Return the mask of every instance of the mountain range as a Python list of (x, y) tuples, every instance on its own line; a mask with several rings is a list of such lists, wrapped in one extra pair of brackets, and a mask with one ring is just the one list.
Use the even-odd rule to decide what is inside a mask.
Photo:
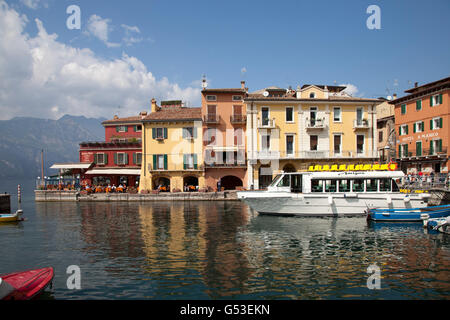
[(18, 117), (8, 120), (0, 120), (0, 178), (35, 178), (41, 175), (41, 150), (43, 150), (45, 175), (49, 175), (57, 173), (49, 169), (52, 164), (63, 162), (79, 162), (79, 143), (85, 141), (104, 141), (104, 127), (100, 124), (106, 118), (87, 118), (83, 116), (77, 116), (65, 115), (57, 120), (43, 119), (27, 117)]

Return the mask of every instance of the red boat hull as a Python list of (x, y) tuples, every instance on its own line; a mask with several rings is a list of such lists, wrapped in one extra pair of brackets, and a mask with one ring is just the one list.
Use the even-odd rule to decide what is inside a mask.
[(3, 300), (29, 300), (38, 297), (53, 280), (54, 272), (52, 267), (48, 267), (42, 269), (32, 270), (1, 275), (0, 274), (0, 278), (14, 289), (10, 294), (3, 298)]

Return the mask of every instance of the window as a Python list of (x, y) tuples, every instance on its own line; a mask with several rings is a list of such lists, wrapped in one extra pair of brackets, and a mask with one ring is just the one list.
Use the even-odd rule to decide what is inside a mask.
[(286, 122), (294, 122), (293, 115), (293, 108), (291, 107), (287, 107), (286, 110)]
[(234, 145), (237, 146), (242, 146), (244, 144), (243, 141), (243, 132), (242, 128), (237, 128), (239, 129), (234, 129)]
[(350, 187), (351, 185), (350, 180), (339, 180), (339, 192), (350, 192)]
[(189, 140), (195, 138), (195, 134), (194, 129), (193, 127), (186, 127), (182, 129), (183, 135), (183, 139), (187, 139)]
[(233, 101), (241, 101), (242, 100), (242, 96), (238, 95), (233, 95), (232, 98)]
[(430, 155), (435, 155), (441, 152), (442, 152), (442, 139), (438, 139), (434, 140), (431, 140), (430, 143)]
[(430, 105), (431, 107), (434, 106), (441, 104), (442, 104), (442, 94), (436, 94), (438, 95), (434, 95), (430, 97)]
[(341, 135), (334, 135), (334, 154), (337, 155), (341, 154)]
[(311, 192), (323, 192), (323, 188), (324, 184), (323, 185), (323, 180), (313, 179), (311, 181)]
[(363, 108), (357, 108), (356, 113), (356, 118), (358, 125), (361, 125), (362, 124), (363, 116)]
[(387, 178), (383, 178), (381, 179), (380, 180), (380, 187), (379, 185), (380, 192), (392, 191), (391, 190), (391, 179)]
[(404, 114), (406, 114), (406, 104), (402, 104), (401, 107), (401, 112), (402, 116)]
[(161, 140), (166, 139), (167, 139), (167, 128), (152, 128), (152, 135), (153, 139)]
[(408, 156), (408, 144), (401, 144), (403, 145), (399, 145), (399, 158), (409, 157)]
[(353, 180), (353, 186), (352, 191), (355, 192), (364, 192), (364, 180), (362, 179), (357, 179)]
[(139, 153), (134, 153), (133, 156), (133, 160), (134, 164), (139, 165), (143, 164), (142, 163), (142, 153), (138, 152)]
[(261, 109), (262, 115), (262, 125), (265, 126), (269, 125), (269, 109), (268, 107), (264, 107)]
[(262, 135), (262, 150), (267, 151), (270, 149), (270, 135), (266, 134), (267, 135)]
[(378, 190), (378, 180), (376, 179), (366, 179), (366, 192), (377, 192)]
[(339, 107), (334, 107), (333, 110), (333, 121), (336, 122), (341, 122), (341, 108)]
[(135, 125), (134, 128), (134, 132), (141, 132), (142, 130), (142, 125)]
[(378, 140), (380, 144), (383, 140), (383, 131), (379, 131), (379, 139)]
[(418, 111), (422, 109), (422, 100), (417, 100), (416, 103), (416, 110)]
[(424, 130), (424, 122), (421, 121), (419, 122), (414, 123), (413, 128), (414, 130), (413, 131), (414, 133), (419, 132), (423, 132)]
[(311, 92), (309, 95), (309, 98), (315, 98), (316, 96), (315, 92)]
[(337, 192), (337, 180), (325, 180), (325, 192)]
[(422, 143), (421, 141), (417, 141), (416, 144), (416, 156), (422, 156)]
[(184, 157), (183, 161), (184, 169), (197, 169), (197, 155), (195, 154), (186, 154), (182, 156)]
[(365, 136), (363, 135), (357, 135), (357, 153), (359, 154), (364, 153), (364, 144)]
[(430, 120), (430, 130), (432, 130), (439, 129), (443, 127), (443, 119), (441, 118), (434, 118)]
[(124, 165), (128, 164), (128, 154), (126, 153), (115, 153), (115, 164), (120, 165)]
[(405, 125), (401, 125), (399, 129), (399, 133), (400, 137), (402, 135), (407, 135), (408, 133), (408, 126), (406, 123)]
[(127, 132), (128, 130), (127, 126), (116, 126), (116, 132)]
[(311, 135), (310, 138), (310, 150), (313, 151), (317, 151), (318, 149), (318, 136), (316, 135)]
[(217, 96), (213, 95), (207, 95), (206, 98), (207, 101), (215, 101), (217, 100)]
[(293, 155), (294, 153), (294, 136), (292, 135), (287, 135), (286, 138), (286, 154), (289, 155)]
[(318, 108), (316, 107), (310, 107), (310, 126), (313, 127), (316, 125), (316, 121)]
[(153, 166), (154, 170), (167, 170), (167, 155), (153, 155)]
[(94, 163), (100, 165), (106, 165), (108, 162), (107, 154), (103, 153), (98, 153), (94, 155)]
[(290, 187), (290, 175), (284, 175), (283, 177), (278, 184), (277, 187)]

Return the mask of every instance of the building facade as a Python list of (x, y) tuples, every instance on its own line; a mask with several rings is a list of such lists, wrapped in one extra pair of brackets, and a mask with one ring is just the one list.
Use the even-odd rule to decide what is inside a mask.
[(383, 102), (376, 107), (377, 111), (377, 134), (376, 138), (378, 141), (378, 149), (379, 159), (381, 163), (388, 163), (395, 160), (396, 148), (396, 138), (395, 123), (394, 106), (387, 100), (383, 98), (380, 98)]
[(155, 99), (152, 99), (151, 113), (141, 119), (143, 132), (142, 141), (142, 163), (140, 183), (140, 193), (156, 190), (169, 192), (178, 191), (197, 191), (205, 187), (202, 145), (202, 121), (201, 108), (185, 108), (180, 101), (173, 101), (169, 103), (162, 103), (158, 106)]
[(419, 86), (417, 85), (413, 88), (405, 91), (407, 95), (389, 102), (395, 106), (395, 129), (398, 136), (397, 141), (397, 160), (401, 168), (404, 172), (409, 174), (428, 173), (448, 173), (449, 159), (449, 126), (450, 102), (449, 98), (450, 90), (450, 77)]
[(304, 85), (296, 90), (271, 87), (248, 94), (244, 101), (247, 109), (247, 132), (248, 182), (249, 188), (258, 189), (266, 187), (272, 180), (274, 175), (282, 171), (286, 172), (303, 171), (318, 164), (330, 165), (337, 164), (359, 164), (372, 163), (378, 159), (377, 141), (375, 137), (376, 131), (376, 107), (381, 101), (377, 99), (368, 99), (352, 97), (346, 94), (343, 86)]
[(204, 147), (205, 177), (206, 187), (210, 190), (216, 190), (220, 180), (220, 187), (226, 190), (231, 190), (242, 187), (247, 189), (246, 143), (245, 145), (246, 127), (246, 112), (243, 101), (247, 94), (247, 90), (245, 87), (245, 82), (241, 82), (241, 88), (213, 89), (209, 89), (204, 86), (202, 93), (202, 106), (201, 111), (203, 122), (203, 137)]

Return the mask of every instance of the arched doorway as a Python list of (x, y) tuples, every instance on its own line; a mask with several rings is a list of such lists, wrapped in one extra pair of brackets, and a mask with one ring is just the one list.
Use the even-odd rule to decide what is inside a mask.
[(237, 186), (238, 187), (242, 187), (243, 185), (243, 183), (241, 179), (235, 176), (226, 176), (222, 178), (221, 179), (221, 187), (225, 189), (223, 190), (235, 190)]
[(198, 191), (198, 178), (194, 176), (187, 176), (183, 178), (183, 191), (186, 192), (191, 192)]
[(286, 164), (283, 168), (283, 172), (287, 172), (287, 173), (291, 172), (295, 172), (297, 171), (293, 165), (288, 163), (289, 164)]
[(155, 190), (159, 190), (162, 192), (170, 192), (170, 179), (169, 179), (165, 177), (157, 177), (153, 179), (153, 189)]

